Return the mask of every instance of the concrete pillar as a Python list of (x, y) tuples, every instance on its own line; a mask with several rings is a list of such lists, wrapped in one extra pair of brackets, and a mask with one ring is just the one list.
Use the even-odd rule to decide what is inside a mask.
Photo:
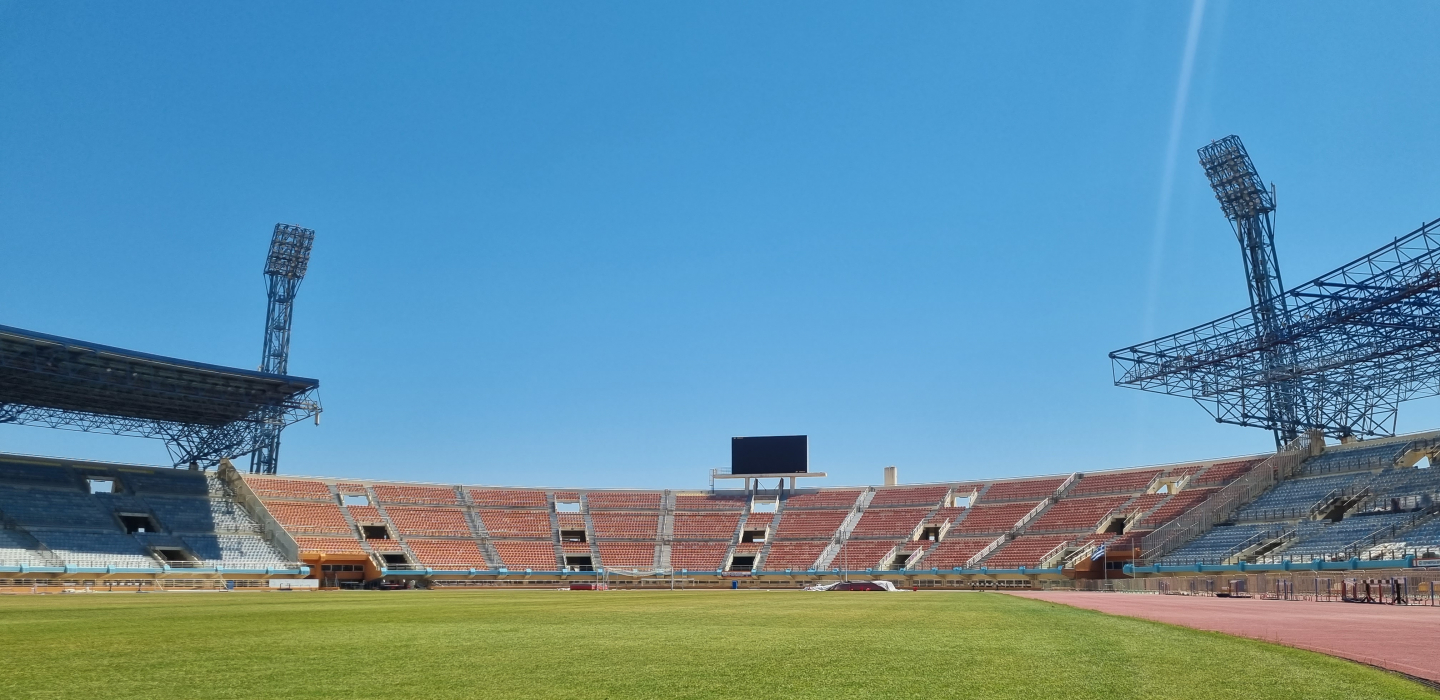
[(894, 486), (898, 484), (898, 468), (895, 466), (888, 466), (884, 468), (884, 485), (889, 486)]

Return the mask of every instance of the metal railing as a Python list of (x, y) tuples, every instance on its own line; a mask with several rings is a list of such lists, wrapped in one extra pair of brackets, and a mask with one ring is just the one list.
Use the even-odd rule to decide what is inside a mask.
[(1013, 539), (1029, 525), (1041, 513), (1059, 500), (1061, 494), (1065, 493), (1071, 486), (1081, 478), (1081, 472), (1073, 472), (1054, 492), (1039, 503), (1008, 530), (970, 558), (965, 564), (965, 568), (971, 568), (988, 556), (1001, 546)]
[(1056, 562), (1055, 560), (1065, 558), (1065, 550), (1074, 545), (1074, 540), (1070, 540), (1059, 544), (1044, 555), (1039, 558), (1037, 562), (1041, 568), (1048, 568), (1054, 566)]
[(1284, 538), (1294, 533), (1294, 529), (1270, 528), (1256, 533), (1222, 551), (1190, 556), (1180, 556), (1165, 559), (1165, 565), (1208, 564), (1223, 564), (1243, 554), (1248, 550), (1272, 540)]
[[(1428, 443), (1426, 440), (1415, 440), (1402, 444), (1373, 447), (1360, 447), (1344, 452), (1335, 453), (1335, 458), (1321, 465), (1310, 465), (1303, 470), (1305, 476), (1313, 476), (1373, 470), (1379, 468), (1393, 467), (1399, 458)], [(1383, 452), (1387, 447), (1398, 448), (1396, 452)]]
[(1147, 561), (1158, 559), (1188, 541), (1206, 532), (1217, 523), (1227, 519), (1241, 507), (1293, 473), (1304, 460), (1311, 456), (1313, 437), (1307, 434), (1296, 438), (1274, 455), (1267, 458), (1196, 506), (1142, 538), (1141, 549)]
[(1345, 500), (1353, 500), (1358, 504), (1367, 496), (1370, 487), (1366, 485), (1352, 486), (1334, 488), (1309, 506), (1294, 506), (1276, 507), (1257, 510), (1243, 509), (1235, 515), (1236, 522), (1313, 519), (1327, 509), (1332, 507)]
[[(1321, 602), (1363, 602), (1394, 605), (1398, 608), (1440, 608), (1440, 570), (1395, 569), (1370, 571), (1286, 572), (1252, 573), (1228, 572), (1205, 575), (1183, 574), (1152, 576), (1130, 579), (1062, 581), (1075, 590), (1102, 590), (1129, 593), (1210, 597), (1218, 595), (1230, 595), (1238, 589), (1260, 598)], [(1366, 600), (1354, 595), (1356, 587), (1363, 593), (1367, 582), (1371, 585), (1372, 599)]]

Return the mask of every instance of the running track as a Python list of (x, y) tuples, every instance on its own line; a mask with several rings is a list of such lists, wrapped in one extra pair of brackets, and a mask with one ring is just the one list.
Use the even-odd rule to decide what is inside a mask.
[(1341, 657), (1440, 683), (1440, 607), (1405, 607), (1369, 604), (1326, 603), (1165, 595), (1089, 592), (1009, 592), (1017, 596), (1064, 604), (1098, 611), (1242, 636)]

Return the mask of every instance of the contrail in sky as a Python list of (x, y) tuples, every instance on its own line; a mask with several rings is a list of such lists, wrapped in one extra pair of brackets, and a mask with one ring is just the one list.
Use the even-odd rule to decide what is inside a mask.
[(1158, 290), (1168, 230), (1168, 218), (1171, 204), (1173, 185), (1180, 140), (1190, 89), (1198, 43), (1204, 16), (1206, 0), (1193, 0), (1171, 116), (1169, 134), (1161, 180), (1161, 186), (1148, 270), (1147, 299), (1143, 319), (1143, 337), (1148, 339), (1154, 335)]

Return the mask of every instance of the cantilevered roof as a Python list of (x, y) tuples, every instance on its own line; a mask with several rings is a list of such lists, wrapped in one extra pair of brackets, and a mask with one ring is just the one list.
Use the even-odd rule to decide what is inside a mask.
[(265, 410), (290, 407), (296, 399), (318, 388), (319, 380), (219, 366), (138, 352), (0, 325), (0, 410), (8, 405), (161, 422), (215, 427), (252, 417)]

